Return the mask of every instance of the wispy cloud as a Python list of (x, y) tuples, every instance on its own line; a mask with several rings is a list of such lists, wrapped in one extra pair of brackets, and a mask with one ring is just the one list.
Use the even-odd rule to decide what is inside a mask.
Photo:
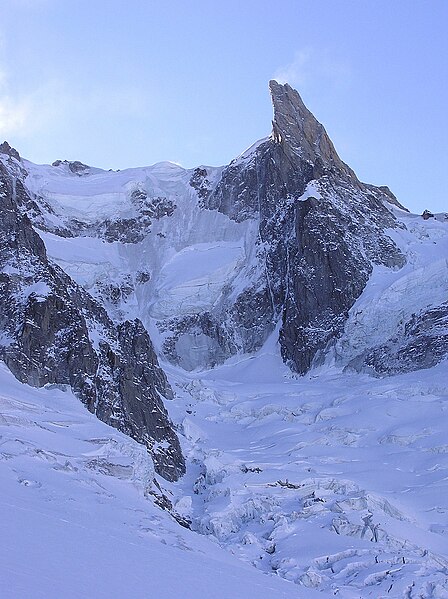
[(29, 116), (29, 107), (26, 100), (20, 100), (9, 92), (7, 76), (4, 70), (0, 70), (0, 136), (2, 139), (19, 132), (25, 127)]
[(2, 98), (0, 101), (0, 138), (5, 139), (23, 130), (26, 126), (28, 119), (28, 110), (26, 105), (17, 105), (9, 98)]
[(69, 122), (80, 122), (84, 119), (100, 118), (105, 119), (116, 117), (138, 117), (144, 115), (149, 109), (149, 102), (147, 97), (136, 88), (113, 88), (98, 87), (88, 90), (73, 90), (62, 80), (46, 80), (33, 89), (28, 89), (24, 92), (12, 91), (9, 82), (9, 78), (6, 70), (0, 68), (0, 138), (4, 138), (34, 134), (51, 129), (55, 131), (64, 126)]
[(300, 89), (313, 89), (317, 87), (322, 90), (330, 86), (331, 88), (345, 87), (350, 84), (351, 78), (351, 70), (348, 64), (341, 60), (339, 60), (327, 51), (310, 47), (300, 49), (296, 52), (291, 62), (278, 68), (274, 75), (274, 79), (281, 83), (287, 83)]

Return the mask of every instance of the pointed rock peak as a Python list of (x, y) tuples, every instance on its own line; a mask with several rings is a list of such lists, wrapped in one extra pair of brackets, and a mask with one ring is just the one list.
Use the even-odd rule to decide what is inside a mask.
[(19, 161), (21, 160), (20, 156), (17, 150), (10, 146), (10, 144), (6, 141), (4, 141), (0, 146), (0, 153), (5, 154), (9, 156), (14, 158)]
[(272, 138), (276, 143), (281, 143), (287, 152), (313, 164), (317, 164), (325, 170), (329, 169), (341, 171), (351, 177), (355, 177), (354, 173), (339, 157), (323, 126), (306, 107), (298, 92), (287, 83), (281, 84), (272, 79), (269, 84), (274, 111)]
[(303, 118), (310, 116), (314, 118), (303, 102), (303, 101), (298, 92), (291, 87), (288, 83), (283, 84), (279, 83), (275, 80), (271, 80), (269, 83), (270, 90), (274, 107), (274, 119), (277, 113), (294, 115)]

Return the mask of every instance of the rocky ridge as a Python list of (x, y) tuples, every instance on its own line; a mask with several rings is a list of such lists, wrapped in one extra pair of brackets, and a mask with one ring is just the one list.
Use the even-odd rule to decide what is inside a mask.
[(117, 325), (111, 321), (103, 307), (56, 265), (48, 259), (44, 243), (34, 229), (26, 213), (27, 207), (31, 201), (20, 179), (12, 177), (4, 165), (0, 163), (0, 193), (2, 208), (0, 215), (1, 239), (0, 259), (2, 267), (0, 278), (0, 325), (1, 335), (0, 356), (20, 381), (38, 387), (48, 384), (69, 385), (91, 411), (104, 421), (146, 445), (152, 456), (158, 473), (170, 480), (176, 480), (184, 471), (184, 462), (177, 437), (170, 422), (161, 397), (172, 398), (172, 391), (164, 373), (160, 368), (149, 336), (139, 320), (125, 321)]
[(221, 211), (237, 221), (253, 218), (259, 219), (257, 280), (254, 284), (259, 298), (255, 314), (246, 304), (247, 289), (237, 299), (238, 313), (251, 312), (253, 318), (262, 322), (254, 347), (259, 347), (273, 329), (277, 320), (281, 319), (280, 341), (283, 358), (296, 372), (305, 373), (333, 339), (339, 335), (349, 310), (362, 292), (375, 263), (398, 270), (406, 263), (405, 257), (386, 231), (402, 226), (388, 208), (389, 203), (396, 203), (389, 190), (361, 183), (351, 169), (341, 161), (323, 127), (305, 107), (298, 93), (289, 86), (271, 80), (270, 86), (274, 109), (273, 131), (270, 138), (256, 147), (252, 153), (231, 163), (224, 171), (218, 184), (208, 197), (207, 208)]
[(373, 348), (350, 363), (348, 367), (357, 367), (361, 361), (361, 368), (371, 368), (373, 373), (383, 375), (389, 375), (434, 367), (448, 355), (448, 301), (439, 305), (412, 315), (409, 321), (402, 324), (394, 336), (381, 345)]

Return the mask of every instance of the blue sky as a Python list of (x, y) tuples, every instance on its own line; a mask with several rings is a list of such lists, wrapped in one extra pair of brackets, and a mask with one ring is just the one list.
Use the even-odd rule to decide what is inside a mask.
[(299, 91), (308, 107), (325, 126), (340, 155), (365, 182), (389, 185), (400, 201), (413, 210), (448, 210), (445, 182), (448, 160), (448, 35), (448, 0), (238, 0), (215, 1), (73, 0), (0, 0), (0, 138), (9, 140), (23, 156), (42, 164), (60, 158), (77, 159), (102, 168), (126, 168), (170, 159), (188, 167), (204, 164), (225, 164), (258, 139), (269, 134), (272, 113), (267, 84), (272, 77), (288, 82)]

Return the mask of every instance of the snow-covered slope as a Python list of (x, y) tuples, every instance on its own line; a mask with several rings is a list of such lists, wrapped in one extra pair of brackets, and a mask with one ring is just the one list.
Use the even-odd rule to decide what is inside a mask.
[(3, 153), (3, 164), (29, 194), (24, 206), (44, 242), (49, 257), (106, 309), (114, 321), (139, 318), (148, 330), (159, 355), (189, 371), (221, 364), (230, 356), (258, 351), (280, 321), (279, 337), (283, 359), (297, 372), (304, 373), (313, 365), (336, 358), (341, 365), (383, 368), (368, 352), (389, 342), (401, 326), (403, 331), (414, 315), (445, 302), (447, 289), (446, 218), (424, 220), (405, 211), (387, 188), (360, 183), (351, 169), (341, 161), (324, 129), (304, 105), (299, 95), (288, 86), (270, 82), (274, 116), (272, 135), (259, 141), (224, 168), (200, 167), (188, 170), (169, 162), (121, 171), (104, 171), (75, 162), (57, 161), (51, 166), (34, 164)]
[(171, 413), (181, 423), (187, 442), (183, 447), (189, 464), (187, 474), (176, 487), (176, 508), (192, 521), (192, 529), (216, 537), (223, 546), (265, 573), (273, 572), (306, 588), (321, 590), (321, 597), (448, 597), (448, 444), (447, 404), (448, 383), (446, 362), (429, 370), (376, 380), (366, 375), (342, 373), (339, 369), (323, 368), (296, 380), (282, 364), (273, 337), (257, 357), (226, 364), (199, 377), (171, 372), (178, 397)]
[(44, 243), (34, 229), (28, 214), (39, 215), (39, 209), (15, 171), (24, 168), (14, 159), (13, 164), (0, 162), (0, 326), (0, 357), (20, 381), (39, 387), (48, 383), (68, 384), (89, 409), (101, 419), (146, 445), (151, 452), (158, 472), (172, 481), (184, 473), (185, 467), (178, 440), (172, 428), (161, 397), (171, 398), (172, 392), (164, 374), (160, 367), (147, 331), (138, 319), (113, 320), (99, 302), (48, 257)]
[[(257, 234), (256, 221), (236, 223), (220, 212), (201, 209), (198, 191), (212, 185), (221, 169), (203, 168), (189, 171), (170, 163), (160, 163), (151, 167), (117, 172), (93, 171), (80, 177), (59, 167), (37, 166), (25, 161), (28, 174), (25, 183), (31, 194), (40, 199), (40, 205), (49, 207), (50, 212), (42, 210), (40, 225), (49, 256), (74, 279), (105, 305), (113, 318), (139, 318), (152, 333), (152, 337), (162, 352), (164, 340), (171, 336), (178, 362), (188, 370), (223, 360), (222, 350), (213, 338), (204, 335), (194, 340), (196, 351), (189, 351), (194, 333), (177, 331), (176, 322), (217, 311), (228, 288), (251, 268)], [(171, 210), (154, 216), (160, 203), (171, 206)], [(202, 188), (196, 183), (198, 171), (202, 176)]]
[[(426, 220), (419, 216), (400, 211), (396, 214), (406, 227), (392, 233), (407, 259), (407, 265), (398, 271), (377, 267), (370, 279), (363, 293), (351, 309), (341, 338), (337, 340), (334, 349), (338, 362), (345, 365), (351, 361), (358, 362), (360, 357), (371, 348), (385, 343), (392, 337), (402, 335), (406, 324), (416, 315), (446, 302), (448, 298), (448, 217), (444, 215)], [(415, 369), (420, 365), (416, 361)]]
[(308, 597), (307, 593), (276, 577), (268, 578), (223, 550), (214, 542), (183, 527), (153, 503), (154, 496), (161, 496), (151, 459), (144, 448), (124, 435), (105, 425), (88, 412), (71, 392), (54, 389), (34, 389), (17, 382), (4, 366), (0, 364), (0, 481), (2, 490), (0, 524), (2, 540), (0, 551), (0, 587), (2, 596), (17, 599), (84, 598), (113, 599), (157, 597), (161, 599), (195, 599), (202, 597), (217, 599), (232, 599), (239, 596), (256, 599)]
[[(96, 170), (83, 176), (61, 172), (61, 167), (37, 166), (24, 161), (27, 172), (26, 186), (38, 198), (45, 198), (54, 213), (45, 215), (45, 230), (39, 231), (50, 257), (79, 284), (106, 306), (113, 319), (139, 318), (150, 332), (159, 352), (188, 370), (205, 367), (221, 362), (233, 352), (251, 349), (241, 342), (239, 348), (229, 346), (227, 354), (221, 343), (224, 333), (211, 315), (225, 312), (226, 306), (237, 302), (239, 295), (251, 286), (258, 276), (259, 256), (263, 244), (259, 245), (258, 216), (238, 222), (215, 210), (203, 210), (196, 188), (190, 184), (197, 170), (188, 171), (170, 163), (161, 163), (151, 167), (114, 172)], [(400, 226), (387, 232), (405, 258), (405, 266), (398, 269), (376, 264), (363, 292), (350, 310), (341, 335), (327, 349), (327, 362), (335, 357), (338, 364), (362, 367), (365, 355), (369, 349), (387, 342), (416, 314), (442, 304), (448, 296), (448, 221), (445, 215), (426, 220), (395, 207), (389, 206)], [(174, 207), (173, 212), (150, 221), (142, 239), (130, 243), (123, 231), (133, 231), (130, 223), (140, 215), (131, 198), (136, 189), (147, 198), (165, 199)], [(108, 219), (125, 224), (112, 241), (101, 228)], [(299, 202), (320, 197), (318, 184), (313, 182), (299, 198)], [(218, 177), (220, 170), (206, 167), (208, 186)], [(94, 228), (74, 231), (74, 223), (90, 223)], [(250, 155), (237, 159), (236, 163), (250, 159)], [(70, 236), (60, 235), (64, 227)]]
[[(229, 599), (236, 597), (315, 597), (341, 596), (345, 598), (392, 597), (444, 598), (448, 596), (448, 513), (445, 499), (448, 495), (448, 460), (446, 407), (448, 392), (445, 364), (429, 370), (376, 381), (365, 375), (347, 375), (331, 368), (296, 380), (282, 364), (274, 343), (269, 343), (257, 358), (231, 363), (199, 376), (173, 370), (169, 374), (178, 395), (170, 415), (181, 425), (183, 446), (188, 465), (186, 476), (174, 485), (156, 478), (152, 463), (143, 447), (98, 421), (67, 391), (29, 388), (15, 380), (5, 368), (0, 369), (2, 521), (1, 585), (13, 597), (95, 596), (116, 598), (156, 596), (171, 599), (196, 596)], [(170, 501), (178, 518), (191, 523), (191, 532), (153, 504), (154, 497), (161, 506)]]

